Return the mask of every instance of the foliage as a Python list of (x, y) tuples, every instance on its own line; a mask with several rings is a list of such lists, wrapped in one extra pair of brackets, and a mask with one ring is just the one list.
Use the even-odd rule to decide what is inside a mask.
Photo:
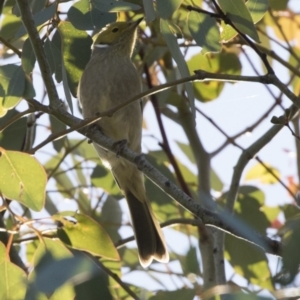
[[(294, 150), (292, 145), (272, 144), (272, 140), (282, 138), (283, 131), (299, 143), (300, 135), (297, 112), (299, 107), (300, 55), (299, 14), (293, 10), (293, 1), (259, 0), (201, 0), (125, 0), (5, 0), (2, 9), (0, 32), (1, 52), (0, 83), (0, 192), (3, 203), (1, 207), (0, 260), (2, 273), (0, 299), (153, 299), (211, 299), (228, 292), (228, 299), (273, 299), (280, 295), (280, 290), (299, 281), (299, 198), (297, 194), (300, 166), (298, 161), (296, 175), (282, 163)], [(155, 185), (155, 178), (148, 171), (145, 183), (148, 197), (159, 221), (174, 227), (165, 230), (171, 261), (168, 266), (156, 264), (143, 271), (140, 267), (136, 249), (128, 246), (128, 220), (120, 192), (109, 171), (103, 167), (95, 151), (82, 134), (70, 133), (75, 127), (81, 115), (76, 97), (78, 82), (91, 54), (92, 37), (106, 24), (118, 20), (134, 20), (143, 16), (146, 20), (140, 25), (139, 39), (133, 59), (141, 75), (145, 91), (167, 84), (144, 100), (145, 158), (167, 179)], [(244, 97), (252, 96), (251, 91), (258, 90), (259, 104), (254, 114), (251, 108), (244, 119), (238, 116), (237, 104), (227, 102), (222, 116), (228, 121), (223, 124), (213, 113), (222, 110), (222, 97), (234, 98), (234, 93), (244, 80)], [(245, 137), (251, 131), (256, 137), (245, 142)], [(214, 226), (227, 232), (224, 239), (223, 233), (204, 224)], [(296, 157), (299, 162), (300, 144), (296, 144)], [(172, 190), (173, 183), (181, 189), (181, 194)], [(193, 201), (181, 202), (186, 193)], [(260, 95), (262, 86), (266, 88), (266, 96)], [(154, 109), (156, 121), (152, 118), (150, 106)], [(284, 147), (284, 153), (279, 154), (278, 147)], [(159, 130), (152, 128), (157, 121)], [(199, 223), (199, 213), (204, 219)], [(275, 259), (273, 253), (282, 257)]]

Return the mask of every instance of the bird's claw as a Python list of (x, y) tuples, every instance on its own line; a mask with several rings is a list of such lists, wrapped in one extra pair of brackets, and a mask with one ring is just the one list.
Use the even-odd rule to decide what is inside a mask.
[[(94, 132), (96, 131), (100, 131), (102, 134), (102, 130), (101, 128), (98, 124), (94, 123), (90, 125), (89, 124), (89, 129)], [(90, 139), (88, 139), (88, 143), (91, 144), (93, 141)]]
[(120, 140), (115, 142), (114, 143), (112, 147), (116, 152), (117, 157), (119, 157), (119, 155), (127, 144), (127, 140), (126, 139), (122, 139), (124, 140)]

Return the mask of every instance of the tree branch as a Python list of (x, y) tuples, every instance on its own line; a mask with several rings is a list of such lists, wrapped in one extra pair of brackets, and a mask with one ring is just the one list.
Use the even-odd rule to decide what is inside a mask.
[[(251, 234), (239, 227), (235, 228), (234, 224), (230, 223), (230, 218), (226, 218), (226, 214), (222, 213), (224, 216), (205, 209), (196, 203), (173, 184), (165, 177), (152, 167), (141, 155), (137, 155), (129, 149), (124, 147), (123, 151), (118, 154), (128, 160), (137, 165), (140, 170), (144, 172), (146, 176), (156, 184), (170, 196), (196, 216), (202, 219), (205, 224), (217, 227), (238, 237), (251, 241), (254, 239), (256, 243), (268, 252), (278, 255), (281, 251), (281, 245), (277, 241), (273, 241), (257, 233), (253, 232)], [(272, 78), (277, 84), (278, 86), (283, 85), (279, 80), (276, 81), (276, 77), (272, 75), (258, 76), (250, 76), (218, 75), (202, 71), (198, 71), (196, 75), (180, 80), (181, 81), (195, 80), (200, 78), (204, 79), (212, 77), (214, 79), (240, 80), (261, 82), (264, 83), (272, 83)], [(52, 114), (69, 126), (80, 126), (81, 120), (71, 115), (62, 108), (55, 110), (43, 105), (36, 101), (30, 100), (30, 103), (35, 106), (36, 109)], [(78, 132), (86, 136), (104, 148), (116, 153), (116, 149), (113, 148), (114, 141), (104, 136), (96, 129), (79, 129)], [(284, 88), (283, 92), (290, 93), (290, 97), (296, 102), (300, 102), (298, 98), (285, 87)], [(148, 92), (142, 93), (145, 95), (155, 93), (165, 88), (163, 87), (157, 87)], [(126, 102), (128, 103), (134, 101), (136, 97), (132, 99)], [(119, 107), (112, 110), (120, 109)], [(139, 94), (138, 99), (141, 97)]]
[[(270, 142), (277, 133), (282, 129), (284, 125), (274, 125), (263, 135), (254, 143), (251, 146), (244, 150), (239, 158), (237, 163), (235, 167), (227, 197), (226, 204), (227, 209), (232, 212), (235, 201), (238, 193), (239, 185), (242, 173), (249, 161), (251, 159), (266, 145)], [(292, 111), (291, 115), (295, 115), (298, 111), (298, 108), (294, 105), (292, 105), (291, 110)]]
[(50, 68), (44, 48), (35, 24), (34, 22), (32, 13), (29, 5), (28, 0), (17, 0), (17, 1), (21, 15), (22, 21), (26, 29), (28, 34), (39, 65), (42, 77), (45, 84), (51, 106), (54, 108), (60, 108), (63, 104), (58, 95), (52, 76)]
[(114, 148), (115, 141), (105, 136), (98, 130), (90, 130), (82, 133), (104, 148), (120, 156), (137, 165), (138, 169), (142, 171), (147, 177), (172, 198), (176, 200), (177, 202), (196, 216), (200, 218), (204, 224), (218, 228), (235, 236), (241, 238), (258, 245), (270, 254), (280, 255), (281, 251), (281, 246), (280, 242), (272, 240), (256, 232), (234, 219), (230, 214), (223, 210), (218, 213), (205, 209), (194, 201), (179, 189), (176, 185), (171, 182), (148, 162), (146, 160), (143, 155), (139, 155), (135, 153), (127, 147), (118, 150)]

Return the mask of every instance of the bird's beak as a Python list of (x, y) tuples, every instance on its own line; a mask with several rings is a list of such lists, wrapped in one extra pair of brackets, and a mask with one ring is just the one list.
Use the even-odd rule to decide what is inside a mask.
[(135, 22), (136, 26), (138, 26), (144, 18), (145, 17), (143, 17), (139, 19)]

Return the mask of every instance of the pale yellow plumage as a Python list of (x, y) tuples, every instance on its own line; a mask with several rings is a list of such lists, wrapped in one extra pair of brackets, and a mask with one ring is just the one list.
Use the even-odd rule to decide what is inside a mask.
[[(79, 85), (78, 95), (80, 100), (85, 118), (94, 117), (97, 112), (102, 112), (113, 107), (127, 100), (141, 92), (141, 83), (138, 73), (130, 60), (136, 39), (136, 30), (141, 19), (135, 22), (118, 22), (107, 25), (100, 33), (95, 41), (92, 56), (84, 72)], [(161, 262), (167, 262), (169, 258), (162, 232), (159, 225), (154, 216), (146, 195), (143, 179), (143, 175), (134, 165), (95, 144), (94, 145), (104, 165), (110, 169), (126, 199), (130, 210), (133, 227), (138, 247), (140, 261), (143, 267), (147, 267), (152, 262), (153, 258)], [(111, 117), (104, 117), (97, 123), (103, 133), (116, 141), (126, 140), (128, 147), (137, 153), (141, 153), (142, 115), (140, 103), (136, 101), (117, 112)]]

